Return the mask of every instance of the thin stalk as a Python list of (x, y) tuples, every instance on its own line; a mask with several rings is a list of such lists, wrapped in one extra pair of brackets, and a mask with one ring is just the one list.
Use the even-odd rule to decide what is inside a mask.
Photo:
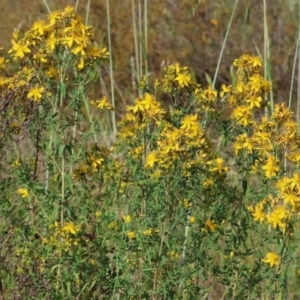
[[(113, 107), (116, 108), (115, 103), (114, 86), (113, 81), (114, 83), (113, 76), (113, 68), (112, 53), (111, 36), (110, 17), (110, 13), (109, 0), (106, 0), (107, 10), (107, 18), (108, 36), (109, 50), (110, 56), (109, 54), (110, 73), (111, 93), (111, 99)], [(114, 109), (111, 113), (113, 125), (114, 142), (117, 133), (116, 118), (115, 110)]]
[(299, 133), (299, 121), (300, 105), (300, 60), (299, 53), (300, 45), (298, 45), (298, 70), (297, 87), (297, 102), (296, 119), (298, 127), (298, 135)]
[(94, 123), (96, 122), (93, 122), (90, 111), (90, 107), (89, 102), (85, 94), (82, 95), (83, 98), (86, 110), (89, 120), (89, 122), (92, 128), (93, 136), (95, 144), (97, 144), (98, 140), (97, 142), (97, 136), (95, 130), (95, 128)]
[(136, 87), (136, 81), (135, 72), (136, 74), (135, 67), (135, 63), (134, 58), (132, 55), (130, 59), (131, 73), (132, 89), (133, 96), (134, 95), (136, 95), (137, 88)]
[(138, 11), (139, 15), (139, 45), (140, 43), (139, 52), (139, 59), (140, 63), (139, 64), (140, 68), (139, 73), (140, 71), (140, 76), (142, 79), (143, 75), (143, 53), (142, 36), (142, 19), (141, 6), (141, 2), (139, 1)]
[(229, 23), (227, 27), (227, 28), (224, 40), (222, 46), (221, 51), (219, 56), (217, 65), (213, 81), (212, 85), (212, 89), (214, 89), (216, 81), (220, 66), (223, 54), (229, 33), (235, 13), (237, 6), (239, 0), (236, 0), (235, 3), (231, 16)]
[(140, 68), (139, 59), (139, 54), (138, 39), (135, 16), (135, 11), (134, 0), (132, 0), (132, 13), (133, 31), (134, 38), (135, 52), (135, 58), (136, 62), (135, 66), (136, 74), (135, 73), (137, 82), (139, 82), (141, 77), (139, 72)]
[(77, 0), (75, 6), (75, 10), (76, 12), (78, 7), (79, 1), (79, 0)]
[[(60, 219), (61, 225), (62, 227), (64, 224), (64, 215), (65, 195), (65, 154), (65, 150), (64, 148), (62, 152), (61, 171), (61, 215)], [(62, 86), (64, 79), (65, 70), (64, 70), (63, 66), (61, 66), (60, 73), (60, 85)], [(63, 107), (64, 96), (61, 90), (60, 91), (60, 108), (62, 111)], [(64, 141), (64, 135), (62, 138), (62, 141)], [(66, 51), (65, 53), (64, 51), (64, 57), (65, 55)]]
[[(182, 264), (186, 263), (185, 262), (186, 252), (188, 238), (190, 223), (191, 208), (189, 208), (187, 215), (187, 222), (185, 228), (184, 241), (183, 245), (182, 258)], [(183, 286), (183, 278), (182, 280), (181, 278), (179, 287), (179, 291), (178, 295), (180, 296), (182, 292)]]
[(291, 108), (292, 97), (293, 85), (295, 76), (296, 68), (296, 64), (298, 55), (298, 51), (300, 42), (300, 21), (299, 23), (298, 36), (296, 45), (294, 58), (293, 65), (291, 80), (289, 96), (289, 102), (288, 107)]
[(46, 0), (43, 0), (43, 2), (49, 14), (51, 13), (51, 10)]
[[(270, 70), (268, 73), (268, 67), (270, 66), (269, 61), (270, 57), (269, 50), (269, 40), (268, 33), (267, 14), (267, 7), (266, 0), (263, 0), (263, 12), (264, 36), (264, 78), (267, 79), (271, 79)], [(274, 102), (272, 90), (271, 91), (270, 95), (271, 105), (271, 112), (275, 111), (274, 110)], [(266, 106), (265, 111), (265, 115), (267, 119), (268, 117), (268, 109)], [(266, 94), (265, 99), (267, 102), (267, 96)]]
[[(289, 98), (289, 102), (288, 106), (290, 110), (291, 108), (292, 99), (293, 85), (295, 76), (296, 68), (296, 63), (298, 57), (298, 86), (297, 105), (297, 116), (298, 132), (299, 135), (299, 109), (298, 111), (299, 105), (299, 68), (300, 70), (299, 62), (299, 58), (300, 38), (300, 2), (299, 0), (298, 7), (298, 34), (294, 57), (292, 73), (290, 87)], [(284, 166), (286, 172), (287, 166), (287, 159), (285, 156), (284, 161)]]
[[(300, 46), (299, 42), (297, 46), (298, 50), (298, 77), (297, 82), (298, 86), (297, 91), (297, 112), (296, 117), (298, 128), (298, 136), (300, 132), (300, 126), (299, 121), (300, 115), (299, 117), (300, 111), (300, 59), (299, 55), (300, 51)], [(298, 26), (299, 24), (298, 31), (298, 35), (300, 31), (300, 2), (299, 0), (298, 7)]]
[(85, 25), (88, 25), (89, 14), (90, 10), (90, 0), (88, 0), (87, 7), (86, 16)]
[(62, 227), (64, 224), (64, 208), (65, 202), (64, 204), (65, 196), (65, 163), (64, 152), (63, 150), (62, 157), (61, 175), (61, 202), (62, 200), (61, 209), (61, 215), (60, 219), (61, 225)]
[(148, 85), (148, 1), (146, 0), (144, 0), (144, 43), (145, 61), (145, 70), (146, 82)]

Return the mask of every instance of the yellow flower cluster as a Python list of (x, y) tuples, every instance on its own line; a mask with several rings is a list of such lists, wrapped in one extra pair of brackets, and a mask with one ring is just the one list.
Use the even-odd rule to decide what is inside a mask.
[(298, 149), (300, 141), (297, 131), (297, 124), (293, 117), (293, 112), (282, 103), (275, 104), (269, 117), (265, 116), (261, 118), (256, 112), (263, 107), (265, 107), (270, 104), (264, 100), (270, 88), (270, 83), (258, 74), (262, 64), (261, 60), (257, 57), (253, 57), (248, 55), (244, 55), (235, 61), (234, 65), (238, 68), (237, 73), (237, 82), (235, 87), (223, 87), (223, 96), (225, 96), (233, 111), (231, 116), (241, 128), (240, 133), (234, 140), (233, 147), (236, 157), (243, 157), (245, 163), (250, 154), (254, 159), (249, 166), (243, 165), (251, 170), (252, 174), (262, 175), (268, 180), (272, 180), (272, 184), (274, 188), (270, 195), (254, 206), (249, 206), (250, 211), (255, 220), (261, 223), (265, 222), (285, 232), (292, 215), (299, 212), (300, 182), (299, 171), (291, 171), (290, 176), (286, 175), (286, 167), (279, 161), (283, 159), (297, 165), (300, 160)]
[[(7, 67), (9, 60), (1, 56), (0, 59), (0, 91), (4, 99), (8, 99), (3, 104), (8, 112), (13, 114), (15, 109), (9, 108), (22, 100), (23, 112), (24, 116), (31, 107), (26, 102), (40, 102), (42, 99), (47, 98), (51, 95), (51, 82), (60, 79), (66, 75), (66, 71), (62, 66), (63, 63), (77, 72), (85, 74), (88, 69), (100, 63), (108, 58), (109, 54), (105, 48), (98, 48), (94, 43), (94, 34), (93, 29), (89, 26), (84, 25), (80, 16), (76, 14), (73, 7), (67, 7), (66, 9), (53, 12), (49, 15), (47, 20), (42, 20), (35, 22), (31, 28), (23, 34), (18, 31), (14, 32), (12, 40), (12, 46), (8, 53), (14, 61), (21, 62), (22, 66), (19, 71), (9, 78), (4, 71)], [(9, 100), (14, 98), (14, 102)]]
[(29, 195), (29, 193), (27, 189), (23, 188), (19, 188), (17, 191), (18, 194), (23, 198), (27, 198)]
[(106, 161), (110, 154), (110, 150), (107, 148), (103, 146), (97, 147), (99, 146), (95, 145), (92, 147), (92, 151), (86, 153), (86, 163), (80, 165), (74, 170), (73, 174), (73, 178), (77, 178), (78, 179), (86, 176), (87, 175), (91, 175), (99, 172), (102, 167), (103, 169), (104, 165), (105, 161)]
[(265, 257), (266, 258), (262, 259), (262, 262), (270, 264), (271, 267), (275, 266), (280, 264), (280, 256), (276, 253), (272, 252), (268, 252)]
[(175, 63), (177, 64), (166, 66), (164, 70), (165, 71), (165, 75), (160, 84), (157, 80), (156, 87), (161, 86), (163, 91), (167, 93), (173, 92), (174, 90), (178, 90), (191, 87), (191, 86), (195, 86), (195, 84), (189, 71), (187, 67), (181, 67), (179, 63)]
[(80, 231), (81, 227), (80, 225), (76, 225), (72, 222), (68, 222), (66, 223), (62, 226), (57, 222), (53, 223), (55, 224), (50, 225), (50, 229), (53, 231), (51, 235), (49, 237), (45, 237), (43, 240), (44, 243), (49, 245), (55, 248), (58, 252), (59, 253), (63, 252), (67, 252), (78, 245), (81, 241), (79, 237), (78, 238), (78, 234)]
[(66, 50), (66, 55), (75, 55), (77, 58), (76, 63), (79, 70), (83, 69), (86, 64), (89, 64), (96, 60), (103, 59), (107, 59), (109, 54), (106, 49), (107, 48), (100, 49), (93, 44), (94, 40), (94, 33), (92, 27), (84, 25), (80, 16), (76, 14), (73, 7), (69, 6), (63, 10), (52, 12), (46, 21), (42, 20), (35, 22), (30, 30), (21, 39), (19, 32), (15, 32), (12, 42), (13, 45), (9, 52), (15, 60), (23, 59), (30, 56), (30, 57), (35, 65), (50, 67), (51, 66), (55, 70), (49, 69), (49, 76), (51, 77), (56, 75), (55, 65), (51, 63), (51, 57), (57, 55), (58, 48), (62, 48)]
[(108, 111), (110, 110), (114, 110), (114, 108), (108, 101), (106, 96), (105, 95), (102, 99), (94, 101), (93, 99), (90, 103), (94, 106), (96, 106), (99, 110), (103, 111), (108, 110)]

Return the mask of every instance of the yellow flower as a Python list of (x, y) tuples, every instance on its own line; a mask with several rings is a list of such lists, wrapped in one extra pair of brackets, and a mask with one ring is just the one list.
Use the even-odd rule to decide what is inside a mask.
[(207, 220), (205, 223), (205, 229), (209, 232), (214, 232), (218, 227), (218, 225), (214, 223), (216, 222), (213, 220)]
[(94, 106), (98, 106), (96, 107), (100, 109), (101, 110), (114, 110), (114, 108), (108, 101), (106, 96), (105, 95), (102, 99), (94, 101), (93, 99), (90, 103)]
[(246, 101), (249, 105), (251, 109), (255, 108), (255, 107), (259, 108), (261, 107), (262, 97), (258, 96), (258, 97), (253, 96), (247, 100)]
[(272, 155), (271, 154), (268, 158), (267, 162), (262, 168), (265, 172), (265, 174), (267, 178), (271, 178), (277, 175), (275, 173), (279, 171), (279, 167), (275, 164), (277, 163), (275, 157)]
[(61, 230), (66, 233), (70, 233), (74, 235), (79, 231), (79, 227), (77, 226), (72, 222), (69, 222), (67, 223), (63, 226)]
[(284, 227), (283, 219), (284, 219), (288, 218), (288, 214), (286, 210), (283, 206), (279, 206), (269, 215), (267, 220), (268, 222), (268, 223), (272, 224), (275, 229), (277, 226), (282, 227)]
[(261, 61), (260, 57), (256, 56), (251, 56), (249, 60), (249, 61), (252, 65), (254, 67), (262, 67), (262, 59)]
[(181, 201), (178, 202), (184, 207), (187, 208), (192, 206), (192, 203), (187, 200), (189, 199), (184, 199)]
[(10, 61), (8, 60), (6, 60), (5, 57), (0, 57), (0, 69), (3, 69), (1, 70), (6, 69), (6, 63)]
[(222, 87), (222, 91), (220, 93), (220, 97), (222, 97), (222, 98), (227, 94), (231, 92), (232, 85), (231, 87), (231, 85), (227, 86), (224, 84), (222, 84), (221, 89)]
[(133, 231), (129, 231), (127, 234), (128, 238), (131, 239), (136, 239), (136, 235)]
[(55, 48), (58, 41), (56, 37), (55, 38), (55, 33), (51, 33), (51, 34), (46, 41), (46, 48), (48, 52), (49, 50), (50, 54)]
[(193, 139), (200, 134), (201, 134), (201, 128), (199, 124), (197, 122), (197, 115), (188, 115), (184, 117), (181, 123), (182, 123), (181, 128), (180, 126), (181, 132), (179, 132), (179, 136), (185, 135), (188, 137)]
[(152, 152), (153, 153), (151, 153), (147, 156), (146, 161), (145, 167), (148, 167), (153, 168), (154, 164), (159, 160), (156, 158), (156, 154)]
[(14, 57), (18, 58), (23, 58), (25, 54), (26, 53), (30, 53), (31, 51), (28, 47), (28, 41), (27, 43), (22, 45), (23, 44), (16, 43), (13, 39), (12, 42), (13, 46), (9, 53), (14, 52), (15, 52)]
[(123, 219), (125, 223), (129, 223), (133, 220), (132, 219), (130, 215), (126, 215), (122, 217), (124, 218)]
[(111, 229), (117, 230), (118, 229), (118, 225), (116, 221), (113, 221), (108, 224), (108, 228)]
[(262, 262), (267, 263), (269, 263), (272, 268), (275, 265), (279, 265), (280, 263), (280, 256), (277, 254), (273, 252), (268, 252), (265, 257), (266, 258), (262, 259)]
[(264, 210), (264, 206), (259, 204), (257, 204), (254, 209), (251, 207), (249, 207), (249, 211), (250, 211), (255, 221), (260, 221), (258, 222), (262, 223), (266, 217), (266, 214), (262, 211)]
[(144, 231), (143, 234), (144, 235), (150, 236), (154, 234), (155, 233), (159, 233), (159, 230), (158, 229), (154, 230), (152, 229), (148, 229)]
[(143, 103), (144, 102), (139, 99), (136, 99), (136, 105), (134, 107), (130, 106), (128, 106), (128, 110), (130, 111), (131, 109), (135, 115), (136, 114), (139, 112), (143, 112), (145, 109)]
[(27, 198), (29, 195), (29, 193), (27, 189), (23, 188), (19, 188), (17, 191), (17, 193), (21, 195), (22, 198)]
[(189, 223), (194, 223), (195, 221), (195, 217), (194, 216), (190, 216), (189, 221), (191, 222)]
[(157, 103), (154, 96), (148, 93), (146, 93), (143, 97), (143, 98), (142, 102), (141, 102), (145, 109), (148, 110), (154, 108), (157, 104)]
[(176, 250), (172, 250), (167, 253), (167, 254), (170, 259), (175, 259), (179, 258), (179, 254), (174, 251)]
[(217, 158), (216, 161), (219, 173), (220, 173), (221, 175), (223, 166), (224, 160), (221, 158)]
[(49, 16), (48, 14), (48, 18), (50, 26), (53, 26), (56, 22), (57, 20), (61, 19), (61, 13), (58, 11), (53, 11)]
[(79, 64), (77, 66), (78, 69), (81, 70), (84, 68), (85, 62), (83, 58), (81, 56)]
[(178, 80), (179, 87), (183, 88), (184, 87), (189, 85), (191, 81), (192, 78), (191, 77), (188, 73), (183, 73), (181, 74), (177, 74), (179, 75), (175, 78), (176, 80), (177, 82)]
[(39, 21), (37, 21), (33, 24), (32, 29), (32, 30), (36, 32), (40, 35), (43, 35), (46, 28), (47, 28), (46, 25), (45, 21), (41, 20)]
[(243, 106), (239, 106), (235, 108), (231, 115), (232, 118), (236, 119), (238, 125), (247, 126), (254, 122), (253, 121), (251, 109), (250, 107)]
[(78, 43), (78, 45), (77, 46), (73, 48), (71, 52), (76, 55), (76, 54), (80, 53), (83, 57), (84, 56), (86, 55), (85, 51), (86, 47), (84, 43)]
[(32, 98), (33, 100), (38, 102), (42, 97), (42, 94), (44, 90), (44, 87), (40, 87), (39, 85), (36, 85), (30, 89), (27, 95), (28, 98)]

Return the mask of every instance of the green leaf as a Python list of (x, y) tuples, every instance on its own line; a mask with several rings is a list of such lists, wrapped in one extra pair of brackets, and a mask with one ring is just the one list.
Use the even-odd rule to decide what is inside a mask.
[(231, 65), (230, 68), (230, 74), (232, 82), (232, 85), (235, 86), (236, 86), (237, 80), (237, 79), (233, 65)]
[(65, 150), (68, 151), (69, 154), (72, 155), (72, 151), (73, 147), (72, 144), (69, 144), (65, 146)]
[(69, 174), (65, 174), (65, 179), (69, 188), (72, 192), (73, 194), (73, 191), (72, 178)]
[(65, 145), (61, 145), (60, 147), (59, 145), (59, 156), (63, 156), (64, 155)]
[(205, 74), (206, 80), (209, 85), (212, 85), (212, 80), (210, 76), (206, 73)]
[(244, 179), (242, 181), (243, 194), (245, 197), (247, 190), (247, 181), (248, 180)]
[(65, 98), (66, 94), (66, 85), (64, 83), (60, 83), (60, 87), (58, 88), (60, 88), (60, 92), (63, 98)]

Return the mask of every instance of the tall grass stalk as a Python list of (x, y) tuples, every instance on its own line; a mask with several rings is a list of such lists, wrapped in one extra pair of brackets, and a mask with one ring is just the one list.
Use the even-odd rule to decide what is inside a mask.
[(75, 9), (76, 12), (79, 4), (79, 0), (76, 0)]
[(230, 19), (229, 24), (228, 24), (225, 36), (220, 53), (218, 60), (218, 61), (212, 85), (212, 90), (213, 88), (214, 90), (216, 81), (220, 66), (223, 54), (227, 40), (232, 23), (233, 19), (234, 16), (236, 11), (237, 5), (239, 0), (236, 0), (235, 3)]
[(135, 73), (136, 81), (139, 82), (141, 77), (140, 72), (140, 68), (139, 53), (138, 38), (136, 22), (135, 13), (135, 9), (134, 0), (131, 1), (132, 10), (132, 14), (133, 32), (134, 39), (135, 53)]
[(49, 14), (51, 13), (51, 10), (46, 0), (43, 0), (43, 2)]
[(88, 22), (90, 10), (90, 0), (88, 0), (87, 6), (86, 9), (86, 17), (85, 24), (88, 25)]
[[(300, 117), (300, 54), (299, 56), (300, 51), (300, 47), (299, 40), (297, 42), (297, 46), (298, 66), (298, 78), (297, 82), (298, 86), (297, 91), (297, 109), (296, 116), (298, 127), (298, 135), (300, 132), (300, 123), (299, 125)], [(298, 2), (298, 39), (299, 39), (300, 31), (300, 0)]]
[(144, 0), (144, 49), (145, 55), (145, 69), (146, 83), (148, 84), (148, 48), (148, 0)]
[[(187, 214), (187, 218), (184, 235), (184, 239), (182, 255), (182, 259), (183, 269), (184, 267), (186, 254), (187, 246), (188, 237), (189, 233), (190, 221), (191, 212), (191, 208), (190, 207)], [(184, 286), (183, 287), (184, 282), (183, 278), (181, 278), (179, 288), (179, 294), (177, 295), (181, 295), (183, 290)]]
[(143, 76), (143, 53), (142, 36), (142, 16), (141, 7), (141, 3), (139, 0), (138, 7), (138, 31), (139, 49), (139, 64), (140, 68), (139, 72), (140, 74), (140, 78), (144, 77)]
[[(294, 57), (293, 68), (292, 72), (291, 81), (289, 97), (289, 108), (291, 108), (292, 104), (293, 91), (294, 79), (295, 81), (296, 66), (298, 55), (299, 50), (300, 36), (300, 13), (299, 12), (298, 29), (298, 34), (297, 41), (295, 49), (295, 53)], [(299, 2), (299, 10), (300, 12), (300, 4)]]
[[(106, 0), (107, 12), (107, 23), (109, 51), (110, 53), (109, 57), (110, 73), (111, 93), (111, 99), (113, 107), (115, 107), (116, 109), (115, 103), (114, 86), (113, 81), (114, 83), (113, 68), (112, 52), (111, 37), (111, 28), (110, 13), (109, 0)], [(112, 118), (113, 128), (114, 142), (117, 133), (116, 116), (115, 111), (114, 109), (111, 113)]]
[[(267, 15), (267, 7), (266, 0), (263, 0), (263, 17), (264, 37), (264, 49), (263, 53), (264, 55), (263, 59), (264, 65), (264, 78), (269, 80), (271, 81), (270, 63), (270, 59), (269, 40), (268, 28)], [(275, 111), (274, 110), (274, 102), (272, 88), (270, 92), (271, 112)], [(267, 118), (268, 116), (268, 108), (266, 107), (265, 113)], [(268, 95), (264, 96), (267, 97), (267, 96)]]

